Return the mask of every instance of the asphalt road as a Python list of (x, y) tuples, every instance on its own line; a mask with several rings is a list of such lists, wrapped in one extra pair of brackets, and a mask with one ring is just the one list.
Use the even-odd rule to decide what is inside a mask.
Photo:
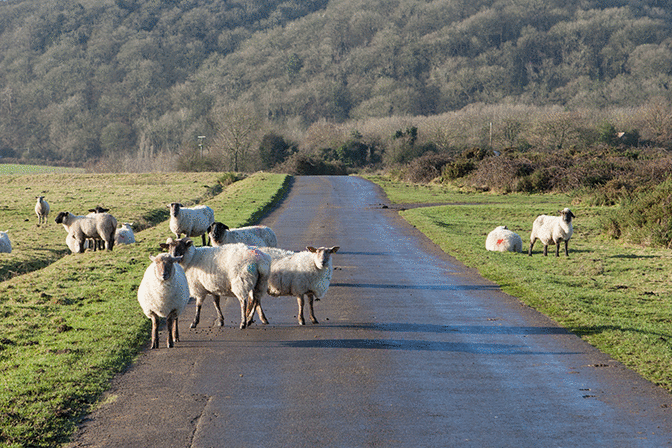
[(195, 307), (191, 303), (181, 317), (181, 341), (172, 349), (162, 348), (144, 353), (137, 364), (116, 379), (104, 405), (85, 420), (71, 447), (628, 447), (663, 447), (672, 445), (672, 397), (506, 294), (438, 249), (392, 210), (382, 207), (386, 199), (374, 185), (357, 177), (297, 177), (286, 200), (262, 222), (275, 229), (281, 247), (297, 250), (307, 246), (339, 246), (331, 287), (325, 298), (315, 304), (320, 325), (297, 326), (295, 298), (264, 298), (264, 310), (271, 323), (238, 330), (239, 305), (229, 298), (224, 308), (226, 327), (210, 327), (216, 315), (210, 302), (205, 304), (198, 329), (187, 329)]

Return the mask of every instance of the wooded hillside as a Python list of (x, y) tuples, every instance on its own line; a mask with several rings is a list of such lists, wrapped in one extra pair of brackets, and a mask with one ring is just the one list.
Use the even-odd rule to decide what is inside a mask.
[(76, 161), (121, 154), (177, 153), (186, 145), (196, 145), (198, 135), (214, 137), (222, 120), (222, 108), (245, 107), (271, 125), (307, 127), (323, 118), (333, 122), (395, 116), (435, 115), (457, 110), (474, 103), (494, 104), (559, 105), (568, 109), (640, 106), (653, 98), (669, 99), (672, 82), (672, 4), (662, 0), (500, 0), (331, 0), (244, 0), (234, 1), (212, 0), (0, 0), (0, 156)]

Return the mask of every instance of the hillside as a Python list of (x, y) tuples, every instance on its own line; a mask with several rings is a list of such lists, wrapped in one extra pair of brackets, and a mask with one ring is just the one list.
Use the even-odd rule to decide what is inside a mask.
[(475, 103), (496, 104), (559, 105), (571, 109), (639, 106), (652, 98), (668, 98), (672, 77), (672, 6), (659, 0), (634, 1), (444, 0), (439, 1), (321, 0), (304, 1), (260, 0), (123, 0), (42, 2), (37, 0), (0, 1), (0, 156), (75, 161), (124, 154), (176, 153), (186, 145), (194, 145), (198, 135), (213, 136), (222, 120), (221, 108), (245, 105), (271, 124), (305, 127), (323, 118), (335, 122), (393, 116), (433, 115), (458, 110)]

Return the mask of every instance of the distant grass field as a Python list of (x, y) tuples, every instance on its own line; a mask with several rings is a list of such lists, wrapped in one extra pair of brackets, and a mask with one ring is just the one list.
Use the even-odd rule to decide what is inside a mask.
[[(638, 247), (603, 238), (599, 232), (599, 222), (607, 207), (586, 206), (578, 199), (563, 195), (548, 195), (467, 193), (436, 185), (417, 185), (394, 182), (382, 177), (368, 177), (383, 187), (391, 201), (398, 203), (449, 203), (453, 205), (411, 209), (401, 212), (402, 216), (440, 246), (446, 252), (500, 285), (503, 290), (552, 318), (593, 345), (667, 390), (672, 392), (672, 254), (669, 250)], [(544, 258), (541, 243), (536, 242), (532, 258), (527, 255), (532, 222), (538, 214), (555, 214), (564, 207), (570, 207), (575, 214), (574, 233), (569, 245), (569, 258), (555, 258), (554, 246)], [(498, 225), (505, 225), (522, 237), (524, 254), (490, 252), (485, 250), (485, 240), (488, 233)]]
[[(149, 325), (137, 302), (137, 288), (149, 261), (149, 255), (160, 252), (159, 244), (171, 235), (167, 224), (169, 202), (180, 201), (185, 204), (204, 203), (213, 208), (216, 219), (232, 227), (252, 224), (283, 194), (288, 184), (287, 175), (258, 174), (224, 187), (220, 185), (221, 173), (177, 173), (161, 175), (57, 175), (9, 176), (0, 186), (0, 191), (8, 200), (0, 210), (0, 227), (9, 229), (16, 249), (10, 254), (0, 254), (0, 270), (6, 278), (0, 285), (0, 447), (53, 447), (67, 442), (79, 419), (108, 387), (110, 379), (132, 362), (149, 337)], [(112, 251), (69, 254), (65, 245), (65, 229), (53, 222), (57, 211), (68, 210), (81, 215), (97, 204), (109, 207), (118, 220), (138, 223), (144, 230), (136, 232), (137, 244), (117, 247)], [(37, 227), (32, 205), (36, 194), (43, 194), (53, 206), (48, 225)]]
[(85, 172), (85, 170), (81, 168), (58, 167), (54, 166), (38, 165), (10, 164), (0, 164), (0, 175), (27, 174), (38, 174), (61, 173), (74, 173), (81, 174)]

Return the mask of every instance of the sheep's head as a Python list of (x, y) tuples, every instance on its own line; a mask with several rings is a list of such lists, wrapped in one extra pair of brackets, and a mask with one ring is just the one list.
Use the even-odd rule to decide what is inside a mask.
[(55, 220), (56, 223), (60, 224), (64, 224), (67, 220), (70, 214), (70, 213), (66, 211), (67, 212), (59, 212)]
[(163, 281), (169, 280), (173, 276), (174, 268), (173, 264), (182, 260), (182, 256), (176, 257), (171, 256), (167, 253), (163, 253), (156, 256), (149, 256), (150, 260), (154, 263), (155, 274), (157, 278)]
[(218, 242), (222, 241), (223, 237), (225, 236), (226, 232), (230, 228), (224, 224), (220, 222), (214, 222), (207, 228), (207, 232), (211, 239), (212, 240)]
[(571, 211), (569, 208), (566, 208), (559, 212), (561, 215), (564, 221), (571, 224), (572, 218), (575, 218), (575, 216)]
[(109, 211), (109, 209), (104, 208), (100, 206), (97, 206), (93, 209), (92, 209), (87, 210), (91, 213), (105, 213)]
[(340, 247), (339, 246), (329, 247), (331, 248), (321, 247), (317, 248), (310, 246), (305, 248), (310, 252), (314, 254), (315, 265), (319, 269), (321, 269), (328, 265), (332, 253), (334, 253), (338, 251)]
[(190, 247), (193, 247), (193, 241), (188, 238), (184, 238), (177, 240), (173, 240), (172, 238), (168, 238), (166, 243), (160, 244), (160, 247), (168, 252), (171, 256), (176, 257), (182, 258), (188, 251)]
[(180, 207), (183, 207), (182, 203), (174, 202), (170, 204), (169, 203), (170, 212), (170, 216), (173, 217), (177, 217), (179, 214)]

